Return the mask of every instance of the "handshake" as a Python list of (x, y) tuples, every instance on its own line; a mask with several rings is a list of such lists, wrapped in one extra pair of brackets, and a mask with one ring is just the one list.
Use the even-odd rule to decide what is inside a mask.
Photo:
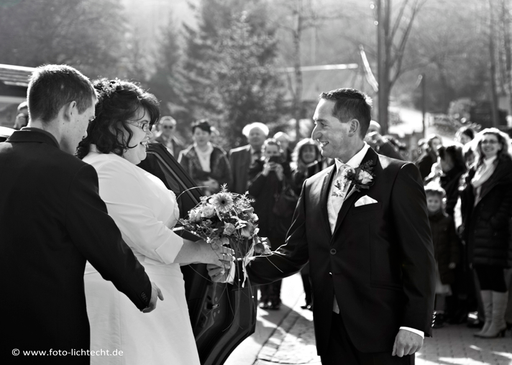
[(219, 244), (220, 248), (219, 251), (214, 249), (217, 253), (219, 257), (218, 263), (213, 263), (207, 264), (208, 273), (210, 277), (213, 282), (232, 283), (234, 279), (235, 271), (236, 267), (235, 262), (234, 250), (223, 245)]

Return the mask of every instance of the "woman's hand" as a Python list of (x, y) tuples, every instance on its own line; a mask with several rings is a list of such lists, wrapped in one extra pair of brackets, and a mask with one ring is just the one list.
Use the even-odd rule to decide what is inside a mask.
[(221, 267), (229, 271), (231, 264), (235, 259), (234, 254), (234, 250), (224, 245), (223, 245), (221, 241), (215, 241), (210, 244), (206, 243), (207, 242), (201, 241), (205, 243), (201, 245), (208, 248), (207, 252), (208, 260), (204, 263), (211, 264)]
[(230, 248), (223, 245), (219, 242), (208, 243), (204, 240), (192, 241), (184, 240), (184, 243), (174, 262), (187, 265), (187, 264), (196, 263), (213, 264), (215, 265), (229, 268), (234, 259), (234, 251)]

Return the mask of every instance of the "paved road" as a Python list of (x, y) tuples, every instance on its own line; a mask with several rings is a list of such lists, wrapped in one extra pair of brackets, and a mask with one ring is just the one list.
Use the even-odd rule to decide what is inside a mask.
[(281, 309), (277, 311), (269, 311), (258, 309), (257, 316), (257, 323), (255, 333), (241, 343), (224, 363), (226, 365), (251, 365), (255, 364), (259, 353), (268, 341), (271, 341), (271, 336), (276, 333), (283, 331), (281, 324), (290, 313), (293, 313), (296, 306), (301, 310), (299, 306), (303, 304), (304, 298), (302, 283), (300, 275), (296, 274), (283, 280), (281, 297), (282, 301)]
[[(259, 365), (282, 364), (302, 364), (321, 365), (316, 353), (311, 312), (300, 308), (303, 303), (302, 285), (300, 276), (296, 275), (283, 280), (283, 308), (279, 311), (273, 311), (258, 310), (258, 322), (256, 332), (239, 346), (226, 362), (227, 365)], [(474, 329), (468, 328), (464, 325), (448, 325), (443, 328), (434, 330), (432, 338), (427, 338), (421, 351), (416, 356), (416, 365), (450, 364), (461, 365), (512, 365), (512, 332), (508, 332), (506, 338), (492, 339), (479, 339), (472, 336)]]

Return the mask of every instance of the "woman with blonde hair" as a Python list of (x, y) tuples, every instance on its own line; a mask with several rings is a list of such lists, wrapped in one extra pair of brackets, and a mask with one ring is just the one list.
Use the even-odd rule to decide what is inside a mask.
[(505, 270), (510, 264), (510, 222), (512, 214), (512, 159), (509, 153), (509, 136), (495, 128), (482, 130), (475, 138), (476, 163), (470, 168), (465, 180), (465, 187), (461, 194), (463, 227), (462, 235), (468, 247), (468, 259), (475, 271), (480, 284), (480, 295), (482, 300), (485, 319), (485, 323), (481, 331), (474, 334), (478, 337), (491, 338), (505, 335), (506, 326), (504, 317), (508, 299), (507, 286), (505, 280)]

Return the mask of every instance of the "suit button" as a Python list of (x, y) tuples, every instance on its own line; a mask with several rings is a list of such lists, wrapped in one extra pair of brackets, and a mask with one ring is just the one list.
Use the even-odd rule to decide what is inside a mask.
[(332, 255), (335, 255), (337, 253), (336, 249), (332, 248), (330, 251), (331, 256)]

